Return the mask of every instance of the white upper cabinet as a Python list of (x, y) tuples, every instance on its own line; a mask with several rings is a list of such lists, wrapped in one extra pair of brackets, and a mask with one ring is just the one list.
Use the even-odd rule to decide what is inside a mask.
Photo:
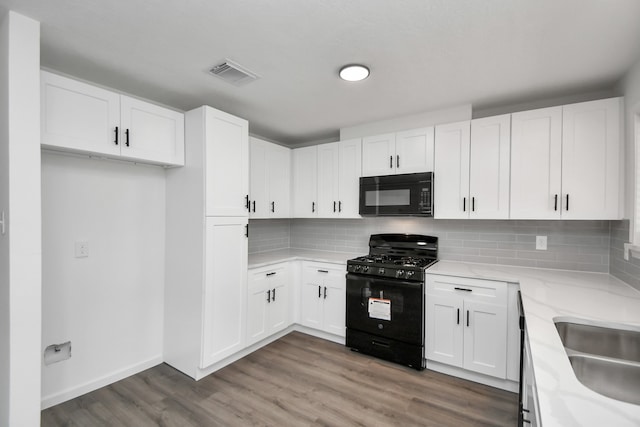
[(469, 212), (469, 218), (476, 219), (509, 219), (510, 173), (510, 166), (511, 116), (509, 114), (498, 116), (471, 120), (470, 168), (469, 177), (469, 195), (471, 202), (471, 208)]
[(434, 133), (433, 126), (419, 129), (362, 138), (362, 176), (372, 176), (398, 174), (433, 171)]
[(470, 207), (468, 198), (469, 194), (469, 166), (470, 144), (470, 121), (465, 121), (437, 126), (435, 132), (434, 200), (434, 218), (468, 218)]
[(620, 192), (622, 187), (624, 164), (621, 156), (622, 98), (612, 98), (513, 114), (511, 193), (511, 219), (573, 219), (594, 220), (621, 219), (622, 211)]
[(435, 167), (434, 180), (434, 200), (435, 218), (507, 219), (509, 215), (509, 184), (510, 114), (444, 125), (436, 127)]
[(318, 174), (317, 165), (318, 161), (317, 152), (317, 146), (292, 149), (292, 193), (293, 217), (298, 218), (313, 218), (318, 216), (318, 207), (317, 192)]
[(332, 143), (319, 145), (318, 150), (318, 217), (327, 218), (359, 218), (359, 183), (361, 164), (361, 139), (354, 139)]
[(204, 139), (205, 145), (205, 184), (206, 216), (248, 217), (249, 193), (249, 166), (248, 121), (206, 106), (187, 112), (187, 120), (193, 119), (194, 132), (201, 132), (200, 137)]
[(102, 155), (113, 158), (124, 158), (148, 163), (172, 166), (184, 165), (184, 115), (179, 112), (126, 96), (88, 84), (41, 70), (41, 111), (42, 145), (47, 148), (84, 153)]
[(250, 218), (288, 218), (290, 214), (290, 188), (291, 150), (287, 148), (265, 141), (250, 137)]
[(562, 145), (562, 198), (563, 204), (562, 217), (566, 219), (621, 219), (623, 214), (620, 192), (622, 186), (624, 170), (622, 139), (622, 118), (623, 98), (612, 98), (563, 106)]
[(512, 114), (511, 180), (511, 200), (510, 217), (514, 219), (560, 219), (562, 135), (562, 107), (552, 107), (537, 110), (520, 112)]

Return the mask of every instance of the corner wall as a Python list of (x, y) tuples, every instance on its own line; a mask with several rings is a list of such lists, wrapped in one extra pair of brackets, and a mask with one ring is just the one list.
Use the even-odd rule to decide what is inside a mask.
[(0, 235), (0, 343), (0, 426), (37, 426), (40, 422), (41, 262), (40, 157), (40, 27), (39, 22), (9, 11), (0, 21), (0, 212), (4, 212), (6, 232)]

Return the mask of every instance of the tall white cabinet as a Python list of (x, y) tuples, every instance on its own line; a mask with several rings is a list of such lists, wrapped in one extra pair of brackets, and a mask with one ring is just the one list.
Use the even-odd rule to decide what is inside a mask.
[(318, 182), (318, 153), (317, 146), (311, 146), (294, 149), (292, 151), (292, 213), (294, 218), (314, 218), (318, 216), (317, 182)]
[(186, 112), (186, 160), (184, 168), (168, 170), (167, 175), (165, 319), (164, 353), (166, 362), (195, 379), (199, 379), (208, 373), (207, 368), (245, 347), (245, 333), (247, 277), (248, 179), (248, 122), (207, 106)]

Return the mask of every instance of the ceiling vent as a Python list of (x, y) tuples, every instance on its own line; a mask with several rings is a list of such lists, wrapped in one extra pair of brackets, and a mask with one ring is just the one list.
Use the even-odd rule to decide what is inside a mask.
[(227, 82), (236, 86), (243, 86), (259, 78), (260, 76), (252, 72), (231, 60), (225, 59), (222, 63), (215, 66), (208, 71), (213, 75), (216, 76)]

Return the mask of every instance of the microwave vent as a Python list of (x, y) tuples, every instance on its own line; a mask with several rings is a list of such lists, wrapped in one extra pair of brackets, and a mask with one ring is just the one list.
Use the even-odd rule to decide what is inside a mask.
[(220, 63), (209, 70), (209, 73), (227, 82), (236, 86), (242, 86), (258, 79), (260, 76), (250, 71), (246, 68), (226, 58), (224, 62)]

